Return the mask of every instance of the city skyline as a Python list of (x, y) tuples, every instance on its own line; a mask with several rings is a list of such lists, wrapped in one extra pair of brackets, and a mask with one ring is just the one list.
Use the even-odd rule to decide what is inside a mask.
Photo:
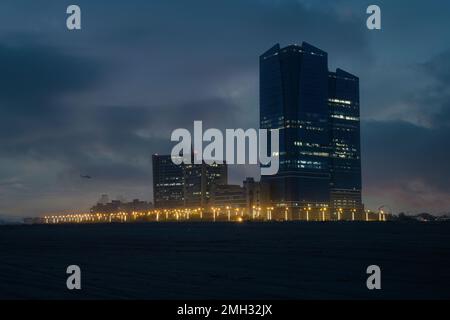
[[(196, 141), (193, 147), (191, 135), (181, 149), (175, 146), (170, 155), (152, 154), (153, 199), (155, 210), (196, 208), (206, 213), (218, 210), (244, 210), (247, 217), (259, 216), (258, 210), (267, 211), (267, 220), (272, 213), (282, 215), (284, 219), (309, 219), (312, 214), (322, 214), (322, 220), (335, 218), (339, 220), (345, 216), (362, 219), (364, 208), (361, 197), (361, 159), (359, 81), (358, 77), (339, 68), (334, 71), (328, 71), (328, 53), (304, 41), (301, 45), (290, 45), (283, 48), (277, 43), (260, 56), (259, 79), (259, 108), (260, 130), (276, 131), (276, 140), (265, 135), (269, 155), (277, 157), (277, 171), (269, 175), (261, 174), (261, 180), (257, 182), (251, 177), (246, 177), (243, 186), (228, 184), (228, 160), (234, 163), (234, 157), (227, 154), (235, 148), (221, 145), (214, 152), (214, 162), (196, 159), (199, 155), (203, 156), (203, 149), (208, 143)], [(240, 148), (250, 151), (252, 144), (259, 143), (242, 132)], [(260, 163), (261, 169), (267, 164)], [(219, 142), (224, 140), (222, 134)]]
[[(152, 200), (151, 154), (168, 154), (170, 150), (170, 132), (179, 127), (189, 128), (193, 120), (203, 120), (208, 127), (227, 128), (258, 128), (258, 56), (276, 42), (285, 46), (306, 41), (330, 54), (330, 71), (338, 66), (361, 78), (361, 124), (363, 183), (363, 202), (371, 209), (387, 204), (395, 211), (445, 213), (450, 211), (449, 152), (445, 145), (450, 132), (449, 119), (450, 48), (444, 39), (450, 23), (444, 13), (449, 5), (431, 1), (426, 8), (406, 1), (380, 1), (383, 11), (383, 29), (378, 34), (369, 32), (365, 26), (365, 4), (350, 0), (327, 6), (309, 1), (264, 2), (255, 0), (245, 4), (232, 1), (218, 4), (218, 9), (206, 1), (194, 8), (180, 1), (170, 3), (137, 1), (134, 6), (116, 3), (106, 4), (79, 1), (87, 20), (78, 34), (64, 31), (65, 15), (58, 20), (61, 5), (45, 1), (32, 10), (22, 12), (21, 6), (12, 1), (0, 3), (0, 64), (3, 69), (0, 79), (2, 85), (0, 119), (0, 215), (32, 216), (45, 213), (88, 209), (102, 194), (121, 195), (129, 199)], [(257, 166), (229, 166), (229, 184), (240, 184), (247, 176), (259, 179)], [(213, 13), (221, 11), (220, 18)]]

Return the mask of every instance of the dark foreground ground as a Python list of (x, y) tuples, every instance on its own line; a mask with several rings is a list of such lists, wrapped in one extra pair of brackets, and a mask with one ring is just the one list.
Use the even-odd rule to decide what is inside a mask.
[[(416, 298), (450, 298), (450, 224), (392, 223), (250, 223), (237, 224), (217, 223), (164, 223), (105, 225), (0, 226), (0, 299), (31, 298), (46, 299), (75, 298), (224, 299), (262, 299), (266, 298), (285, 299), (341, 299), (382, 298), (393, 299)], [(72, 264), (80, 265), (82, 272), (82, 290), (75, 292), (66, 289), (66, 267)], [(373, 264), (380, 265), (382, 272), (382, 290), (374, 292), (366, 289), (366, 267)]]

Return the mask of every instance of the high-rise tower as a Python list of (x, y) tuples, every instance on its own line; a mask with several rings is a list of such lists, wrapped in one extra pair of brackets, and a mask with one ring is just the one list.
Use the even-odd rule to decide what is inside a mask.
[[(361, 181), (359, 134), (359, 87), (358, 78), (339, 69), (334, 73), (328, 71), (328, 57), (326, 52), (304, 42), (300, 45), (292, 45), (282, 48), (277, 44), (260, 56), (260, 127), (264, 129), (280, 129), (279, 159), (280, 163), (279, 172), (273, 176), (263, 176), (262, 180), (269, 185), (271, 202), (275, 205), (291, 208), (311, 207), (311, 210), (329, 207), (340, 199), (354, 199), (346, 201), (353, 207), (360, 207)], [(348, 158), (343, 158), (343, 152), (348, 152)]]
[(360, 122), (359, 99), (359, 79), (355, 76), (338, 68), (335, 72), (329, 72), (329, 99), (331, 138), (331, 143), (332, 151), (330, 155), (331, 167), (331, 175), (330, 204), (332, 212), (338, 213), (339, 212), (349, 217), (352, 212), (359, 212), (363, 209), (361, 198), (361, 164), (360, 141)]

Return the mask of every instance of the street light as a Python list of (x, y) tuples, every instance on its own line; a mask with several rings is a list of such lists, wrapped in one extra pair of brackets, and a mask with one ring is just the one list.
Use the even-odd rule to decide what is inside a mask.
[(309, 221), (309, 215), (310, 207), (309, 204), (307, 208), (305, 208), (307, 215), (307, 221)]
[(267, 220), (271, 220), (271, 210), (274, 208), (268, 207), (266, 208)]
[(319, 212), (320, 211), (321, 212), (322, 220), (323, 221), (325, 221), (325, 214), (326, 208), (320, 208)]

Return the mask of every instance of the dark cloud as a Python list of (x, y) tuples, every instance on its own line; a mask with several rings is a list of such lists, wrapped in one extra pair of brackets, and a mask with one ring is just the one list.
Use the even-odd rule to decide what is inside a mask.
[(423, 69), (428, 73), (435, 77), (438, 81), (445, 83), (450, 83), (450, 49), (436, 56), (426, 63), (422, 64)]
[[(406, 107), (398, 114), (399, 118), (388, 121), (367, 121), (362, 124), (364, 176), (366, 200), (374, 206), (386, 201), (398, 210), (411, 210), (412, 212), (432, 210), (436, 212), (448, 212), (450, 208), (450, 150), (446, 146), (450, 137), (450, 51), (447, 50), (430, 58), (424, 63), (418, 63), (410, 67), (415, 77), (405, 84), (412, 83), (409, 89), (398, 93), (396, 102)], [(393, 86), (394, 92), (398, 86)]]
[(433, 127), (450, 126), (450, 50), (447, 50), (428, 61), (420, 66), (424, 73), (433, 79), (434, 81), (423, 90), (417, 93), (413, 97), (413, 101), (415, 105), (421, 107), (419, 110), (429, 117), (428, 121)]
[(0, 95), (0, 100), (6, 108), (26, 108), (28, 112), (39, 111), (40, 107), (52, 105), (60, 98), (67, 94), (87, 89), (98, 78), (100, 65), (99, 63), (85, 58), (60, 52), (57, 48), (36, 46), (12, 46), (0, 44), (0, 59), (2, 66), (0, 76), (0, 85), (2, 88)]
[[(371, 119), (382, 120), (398, 120), (410, 122), (425, 127), (435, 127), (448, 126), (450, 123), (450, 52), (448, 49), (422, 62), (398, 66), (395, 70), (400, 74), (393, 74), (391, 73), (378, 78), (386, 81), (379, 86), (372, 86), (370, 97), (372, 97), (368, 102), (372, 115)], [(384, 93), (376, 96), (375, 92)], [(374, 107), (379, 106), (378, 110)]]
[(420, 210), (432, 210), (436, 212), (447, 212), (450, 206), (450, 150), (446, 147), (450, 134), (450, 127), (427, 128), (400, 121), (390, 122), (363, 122), (363, 162), (364, 184), (365, 193), (371, 205), (375, 206), (387, 203), (398, 210), (410, 210), (416, 212)]
[(61, 101), (73, 94), (90, 88), (101, 79), (102, 71), (102, 65), (99, 61), (67, 54), (53, 47), (33, 46), (12, 46), (4, 43), (0, 48), (0, 61), (1, 65), (0, 82), (2, 89), (0, 93), (0, 102), (2, 106), (0, 110), (0, 137), (2, 156), (6, 156), (12, 152), (20, 151), (23, 144), (28, 144), (28, 151), (34, 150), (35, 142), (43, 138), (62, 137), (65, 133), (65, 128), (71, 124), (71, 109)]

